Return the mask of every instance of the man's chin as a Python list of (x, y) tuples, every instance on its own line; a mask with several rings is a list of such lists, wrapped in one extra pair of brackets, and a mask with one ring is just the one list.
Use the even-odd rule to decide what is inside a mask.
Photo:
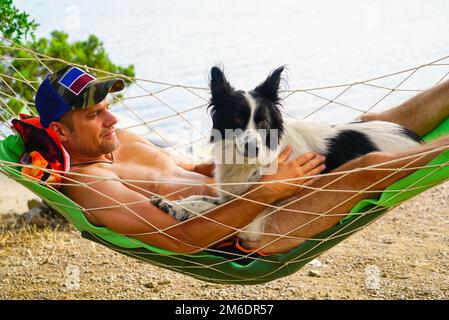
[(116, 151), (119, 147), (120, 146), (120, 142), (117, 137), (114, 136), (114, 140), (113, 138), (112, 141), (108, 141), (102, 144), (102, 150), (104, 154), (109, 153)]

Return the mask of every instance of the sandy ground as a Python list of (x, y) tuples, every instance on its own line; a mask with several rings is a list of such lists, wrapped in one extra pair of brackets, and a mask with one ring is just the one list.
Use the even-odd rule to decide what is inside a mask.
[(210, 284), (118, 254), (104, 247), (81, 238), (79, 233), (71, 227), (41, 228), (31, 225), (19, 228), (2, 229), (0, 233), (0, 299), (449, 299), (449, 184), (446, 183), (426, 192), (394, 210), (373, 224), (327, 252), (295, 274), (263, 285), (246, 286)]

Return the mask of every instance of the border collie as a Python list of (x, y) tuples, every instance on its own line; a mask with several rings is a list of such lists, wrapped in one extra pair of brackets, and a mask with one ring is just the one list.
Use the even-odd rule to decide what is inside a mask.
[[(394, 123), (381, 121), (357, 122), (335, 125), (329, 125), (298, 120), (288, 122), (282, 118), (279, 88), (284, 67), (278, 68), (269, 75), (264, 82), (251, 91), (235, 90), (227, 80), (222, 70), (214, 66), (211, 70), (210, 87), (212, 97), (210, 103), (213, 126), (210, 142), (214, 145), (215, 171), (215, 178), (220, 190), (218, 198), (202, 196), (193, 196), (177, 201), (168, 201), (158, 198), (152, 199), (152, 203), (179, 220), (186, 220), (212, 208), (233, 198), (232, 194), (242, 195), (251, 185), (237, 183), (258, 181), (262, 175), (267, 173), (268, 164), (275, 160), (280, 151), (288, 144), (293, 147), (292, 158), (313, 150), (326, 156), (326, 173), (351, 160), (373, 151), (394, 152), (414, 147), (423, 142), (419, 136), (407, 129)], [(264, 219), (273, 209), (267, 209), (238, 235), (242, 240), (257, 241), (264, 230), (266, 219)], [(238, 161), (239, 156), (242, 161)]]

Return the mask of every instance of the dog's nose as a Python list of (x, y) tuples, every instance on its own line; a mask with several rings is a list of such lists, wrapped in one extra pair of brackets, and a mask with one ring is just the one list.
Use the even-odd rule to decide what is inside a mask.
[(245, 146), (244, 155), (249, 158), (257, 157), (258, 155), (259, 149), (257, 145), (258, 144), (252, 143), (246, 143)]

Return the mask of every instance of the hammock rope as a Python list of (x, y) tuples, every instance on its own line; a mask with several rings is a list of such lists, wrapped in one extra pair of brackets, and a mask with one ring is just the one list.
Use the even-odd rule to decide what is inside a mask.
[[(360, 230), (409, 198), (449, 178), (449, 156), (435, 158), (441, 160), (422, 166), (414, 164), (429, 154), (437, 154), (448, 148), (445, 146), (404, 158), (352, 170), (323, 174), (318, 177), (333, 177), (332, 181), (320, 187), (308, 185), (302, 187), (310, 192), (279, 205), (268, 204), (246, 198), (248, 192), (240, 195), (227, 192), (232, 198), (229, 202), (241, 200), (263, 205), (271, 209), (270, 216), (280, 211), (296, 214), (309, 215), (313, 218), (282, 234), (261, 233), (275, 238), (261, 246), (260, 251), (281, 239), (302, 241), (298, 248), (284, 254), (256, 258), (249, 255), (229, 254), (230, 258), (214, 256), (219, 251), (210, 247), (199, 247), (176, 238), (168, 231), (188, 221), (180, 221), (176, 225), (161, 229), (141, 217), (131, 206), (148, 200), (127, 203), (123, 203), (97, 190), (93, 185), (106, 181), (119, 181), (125, 185), (138, 190), (148, 198), (158, 195), (144, 186), (153, 184), (187, 184), (179, 182), (121, 179), (112, 179), (99, 176), (70, 173), (74, 177), (90, 178), (89, 182), (82, 183), (75, 179), (65, 176), (65, 184), (88, 189), (92, 192), (108, 199), (112, 205), (85, 208), (73, 202), (58, 191), (59, 183), (46, 183), (45, 186), (34, 178), (21, 173), (21, 167), (36, 168), (16, 163), (18, 154), (9, 157), (3, 156), (0, 147), (0, 171), (27, 187), (40, 196), (52, 207), (59, 211), (82, 232), (83, 237), (95, 241), (123, 254), (148, 261), (154, 265), (190, 275), (202, 280), (213, 282), (248, 284), (262, 283), (290, 274), (337, 243)], [(127, 118), (128, 122), (124, 126), (116, 125), (122, 129), (136, 132), (149, 139), (159, 139), (167, 145), (171, 153), (186, 158), (191, 157), (201, 147), (207, 143), (209, 133), (200, 129), (194, 119), (199, 111), (205, 115), (209, 100), (209, 89), (204, 87), (188, 86), (119, 75), (86, 66), (76, 65), (90, 72), (96, 72), (99, 79), (119, 76), (132, 84), (121, 97), (112, 93), (112, 102), (121, 106), (119, 115)], [(362, 81), (345, 84), (282, 91), (284, 105), (299, 95), (320, 102), (301, 116), (284, 108), (282, 112), (285, 118), (306, 119), (334, 105), (352, 112), (360, 114), (374, 110), (395, 93), (417, 94), (423, 89), (403, 88), (404, 84), (415, 76), (420, 70), (434, 68), (449, 69), (449, 55), (426, 64)], [(67, 64), (72, 63), (35, 52), (4, 38), (0, 38), (0, 63), (14, 71), (16, 75), (12, 76), (0, 72), (0, 79), (6, 90), (0, 90), (0, 116), (11, 119), (16, 115), (8, 102), (15, 100), (21, 102), (26, 113), (37, 116), (34, 110), (34, 102), (23, 99), (14, 88), (15, 84), (25, 84), (35, 92), (41, 79), (28, 79), (14, 66), (13, 61), (25, 61), (36, 62), (49, 72), (53, 71), (48, 64), (54, 63)], [(155, 231), (120, 235), (106, 228), (95, 227), (89, 224), (85, 216), (96, 210), (106, 210), (121, 207)], [(321, 192), (348, 193), (348, 198), (323, 212), (317, 212), (295, 209), (294, 204), (306, 201), (311, 196)], [(389, 172), (384, 178), (360, 190), (342, 190), (331, 186), (349, 175), (367, 171), (381, 171)], [(162, 234), (200, 251), (195, 254), (179, 254), (145, 244), (133, 237), (154, 234)], [(336, 215), (342, 218), (341, 223), (313, 237), (297, 237), (294, 233), (322, 218)], [(343, 101), (353, 88), (369, 88), (380, 92), (382, 96), (365, 108)], [(0, 123), (0, 142), (15, 152), (23, 151), (23, 142), (15, 136), (9, 122)], [(419, 172), (418, 176), (404, 186), (396, 183), (384, 190), (374, 188), (378, 183), (402, 171), (415, 171), (409, 177)], [(381, 193), (380, 199), (362, 200), (351, 212), (343, 213), (333, 212), (340, 206), (361, 195), (368, 196)], [(182, 139), (176, 143), (168, 127), (180, 124), (183, 131), (191, 133), (190, 142)], [(207, 216), (208, 211), (200, 214), (184, 208), (197, 216), (191, 219), (205, 219), (240, 233), (242, 229), (226, 225)], [(194, 186), (206, 186), (215, 190), (225, 192), (220, 186), (231, 184), (191, 184), (164, 197), (166, 198)], [(296, 185), (311, 176), (277, 181), (282, 183)], [(444, 71), (444, 75), (439, 75), (434, 85), (439, 84), (449, 76), (449, 71)], [(393, 85), (376, 84), (376, 80), (396, 79)], [(407, 159), (406, 164), (391, 168), (385, 167)], [(246, 265), (238, 264), (243, 257), (254, 261)], [(143, 110), (142, 100), (157, 116)], [(42, 169), (43, 171), (58, 175), (64, 174), (55, 170)], [(259, 182), (244, 183), (259, 188), (264, 185)], [(329, 97), (325, 95), (328, 90), (339, 90)], [(209, 211), (227, 205), (222, 203)], [(221, 242), (229, 237), (225, 237), (210, 245)], [(14, 57), (17, 52), (22, 53), (21, 57)], [(441, 177), (441, 172), (445, 172), (446, 176)]]

